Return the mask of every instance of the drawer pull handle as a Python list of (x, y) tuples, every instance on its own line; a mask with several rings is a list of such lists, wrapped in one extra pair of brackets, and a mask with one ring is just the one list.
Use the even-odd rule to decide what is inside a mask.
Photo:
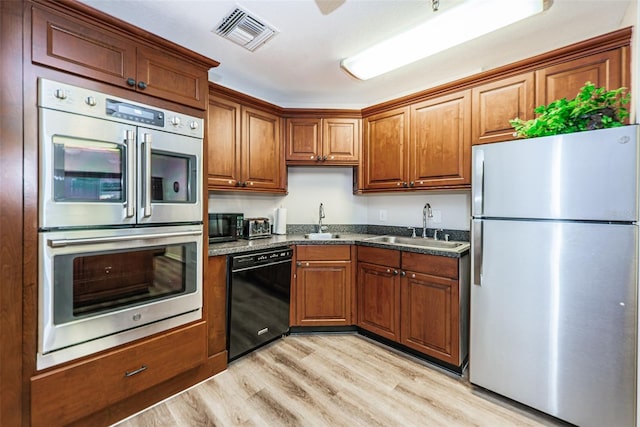
[(142, 365), (141, 367), (135, 370), (131, 371), (125, 371), (125, 377), (130, 377), (140, 373), (146, 370), (147, 368), (147, 366), (146, 365)]

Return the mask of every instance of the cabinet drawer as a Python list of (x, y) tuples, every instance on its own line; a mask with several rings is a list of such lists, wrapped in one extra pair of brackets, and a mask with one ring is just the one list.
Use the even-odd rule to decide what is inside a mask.
[(458, 279), (458, 259), (454, 258), (407, 252), (402, 252), (402, 269), (412, 271), (443, 277), (446, 277), (454, 279)]
[(341, 260), (345, 260), (349, 261), (351, 259), (350, 252), (350, 245), (297, 245), (297, 260), (311, 260), (322, 261), (326, 260), (330, 261)]
[(206, 357), (206, 322), (201, 322), (190, 326), (72, 365), (64, 367), (31, 378), (31, 417), (32, 425), (39, 426), (65, 425), (106, 407), (116, 402), (156, 385), (204, 362)]
[(400, 268), (400, 251), (394, 250), (371, 247), (359, 246), (358, 249), (358, 261), (371, 263), (381, 265), (397, 268)]

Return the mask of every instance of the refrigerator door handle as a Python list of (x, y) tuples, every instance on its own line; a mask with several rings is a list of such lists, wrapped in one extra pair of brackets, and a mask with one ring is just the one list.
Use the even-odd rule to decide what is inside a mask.
[(473, 223), (473, 284), (477, 286), (482, 286), (483, 243), (483, 220), (474, 220)]
[(473, 182), (473, 216), (484, 215), (484, 151), (478, 148), (475, 153), (475, 158)]

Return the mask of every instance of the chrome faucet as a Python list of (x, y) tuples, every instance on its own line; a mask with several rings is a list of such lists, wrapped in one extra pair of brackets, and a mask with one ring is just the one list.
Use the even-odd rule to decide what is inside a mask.
[(319, 208), (319, 223), (318, 232), (322, 233), (323, 229), (322, 221), (325, 217), (325, 213), (323, 203), (320, 203)]
[(427, 238), (427, 218), (432, 218), (433, 216), (432, 209), (429, 203), (424, 204), (423, 213), (423, 225), (422, 238)]

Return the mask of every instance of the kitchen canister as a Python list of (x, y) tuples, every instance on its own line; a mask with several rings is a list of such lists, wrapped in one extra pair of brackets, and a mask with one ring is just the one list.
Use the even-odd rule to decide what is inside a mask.
[(274, 220), (274, 234), (282, 235), (286, 235), (287, 221), (287, 209), (282, 207), (275, 209)]

